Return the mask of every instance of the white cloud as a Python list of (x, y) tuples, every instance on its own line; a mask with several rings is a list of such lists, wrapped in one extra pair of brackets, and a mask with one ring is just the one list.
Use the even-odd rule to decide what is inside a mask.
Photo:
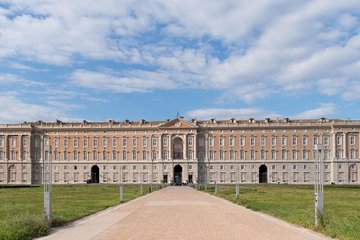
[(14, 94), (0, 96), (0, 123), (18, 123), (26, 121), (36, 121), (40, 120), (47, 121), (54, 121), (57, 119), (71, 120), (66, 111), (66, 106), (56, 106), (35, 104), (26, 102), (18, 98)]
[(192, 118), (196, 118), (202, 120), (214, 118), (221, 120), (232, 119), (230, 118), (243, 119), (250, 119), (248, 118), (262, 119), (268, 117), (280, 117), (281, 115), (274, 113), (265, 111), (265, 110), (258, 108), (234, 108), (230, 109), (220, 108), (201, 108), (203, 109), (198, 109), (192, 110), (186, 113), (186, 116), (188, 116)]
[(312, 119), (324, 117), (328, 117), (334, 115), (336, 112), (336, 105), (332, 103), (325, 103), (327, 104), (322, 104), (318, 107), (313, 109), (307, 110), (298, 114), (294, 116), (294, 118), (307, 119)]
[(26, 86), (42, 86), (45, 84), (38, 82), (29, 80), (13, 74), (4, 73), (0, 75), (0, 85), (14, 84), (18, 84)]
[[(347, 90), (345, 86), (359, 86), (358, 73), (360, 59), (359, 20), (360, 2), (345, 0), (337, 3), (319, 0), (313, 1), (287, 1), (283, 0), (267, 1), (143, 1), (141, 5), (134, 1), (119, 1), (113, 0), (84, 2), (80, 0), (48, 1), (27, 1), (16, 0), (8, 1), (9, 9), (0, 8), (0, 19), (2, 26), (0, 37), (0, 58), (20, 58), (24, 61), (60, 65), (69, 65), (78, 61), (85, 62), (80, 68), (89, 70), (78, 70), (72, 73), (71, 78), (75, 84), (83, 87), (122, 92), (143, 92), (159, 89), (190, 88), (212, 89), (221, 90), (219, 101), (241, 101), (250, 102), (284, 91), (300, 93), (309, 89), (315, 89), (322, 94), (339, 96), (348, 100), (357, 99), (355, 90)], [(94, 64), (88, 64), (94, 60), (106, 60), (115, 65), (120, 64), (131, 65), (131, 69), (124, 68), (120, 71), (107, 74), (93, 69)], [(324, 86), (324, 79), (342, 79), (343, 91)]]

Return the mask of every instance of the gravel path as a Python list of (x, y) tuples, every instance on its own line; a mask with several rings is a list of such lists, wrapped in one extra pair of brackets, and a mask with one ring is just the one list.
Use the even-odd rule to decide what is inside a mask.
[(205, 193), (197, 191), (189, 187), (169, 187), (129, 202), (104, 211), (75, 222), (65, 227), (59, 228), (51, 235), (41, 239), (74, 239), (78, 240), (85, 239), (122, 239), (126, 240), (135, 239), (147, 240), (169, 239), (175, 240), (180, 239), (226, 239), (277, 240), (330, 239), (320, 234), (288, 223), (270, 216), (249, 210)]

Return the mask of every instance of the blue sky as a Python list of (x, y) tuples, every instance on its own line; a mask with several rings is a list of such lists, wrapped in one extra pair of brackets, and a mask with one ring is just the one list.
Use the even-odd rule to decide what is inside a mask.
[(66, 121), (105, 121), (109, 119), (122, 120), (162, 120), (175, 117), (178, 112), (186, 118), (209, 119), (252, 118), (323, 118), (360, 119), (360, 14), (360, 1), (327, 1), (323, 0), (305, 1), (274, 0), (270, 1), (201, 1), (122, 1), (112, 0), (94, 1), (72, 0), (56, 1), (38, 0), (26, 1), (0, 1), (0, 123), (8, 123), (39, 120), (52, 121), (59, 119)]

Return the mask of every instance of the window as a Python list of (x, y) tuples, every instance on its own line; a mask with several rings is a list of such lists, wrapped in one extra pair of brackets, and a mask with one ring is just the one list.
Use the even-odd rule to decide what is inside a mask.
[(253, 150), (250, 151), (250, 156), (251, 160), (254, 160), (255, 158), (255, 151)]
[(55, 137), (54, 142), (55, 147), (58, 147), (59, 145), (59, 140), (60, 139), (56, 138)]
[(219, 139), (219, 144), (220, 146), (224, 146), (224, 139), (225, 138), (221, 137)]
[(137, 138), (135, 137), (133, 138), (132, 139), (132, 143), (133, 147), (136, 147), (137, 145)]
[(59, 152), (56, 150), (55, 149), (54, 156), (54, 160), (57, 161), (59, 160)]
[(142, 156), (143, 160), (146, 160), (147, 158), (147, 154), (146, 150), (143, 150), (142, 152)]
[(292, 150), (292, 158), (293, 160), (297, 160), (298, 158), (297, 152), (298, 154), (297, 150)]
[(286, 146), (287, 144), (287, 137), (283, 137), (282, 136), (281, 141), (282, 146)]
[(117, 160), (117, 151), (115, 150), (113, 150), (112, 155), (112, 160)]
[(305, 149), (303, 149), (302, 154), (302, 159), (306, 160), (307, 158), (308, 160), (308, 151)]
[(272, 146), (276, 146), (276, 137), (272, 137), (271, 140), (271, 144)]
[(255, 146), (256, 141), (255, 138), (256, 137), (251, 137), (250, 140), (250, 144), (251, 146)]
[(78, 160), (78, 152), (76, 151), (74, 151), (73, 156), (74, 160)]
[(74, 138), (73, 143), (75, 148), (79, 147), (78, 146), (78, 139), (76, 138)]
[(234, 155), (235, 157), (234, 151), (235, 150), (230, 150), (230, 160), (234, 160)]
[(107, 160), (107, 152), (105, 151), (103, 151), (103, 160)]
[(276, 150), (271, 150), (271, 158), (272, 160), (276, 160), (277, 156), (276, 155)]
[(240, 144), (241, 146), (245, 146), (246, 142), (246, 141), (245, 137), (241, 137), (240, 140)]
[(329, 159), (329, 150), (328, 149), (324, 149), (324, 159)]
[(353, 145), (355, 144), (355, 136), (351, 136), (350, 139), (350, 144)]
[(103, 139), (103, 147), (107, 147), (108, 145), (108, 139), (109, 138), (105, 137)]
[(324, 136), (323, 140), (323, 144), (326, 145), (330, 144), (329, 143), (329, 137), (325, 136)]
[(11, 147), (14, 147), (12, 148), (16, 147), (16, 138), (11, 138)]
[(193, 137), (188, 137), (188, 146), (192, 146), (193, 144)]
[(315, 136), (313, 139), (314, 145), (319, 144), (319, 137)]
[(113, 138), (112, 140), (112, 144), (113, 148), (116, 148), (118, 144), (118, 138)]
[[(168, 151), (163, 151), (162, 154), (162, 158), (164, 159), (168, 159)], [(189, 153), (188, 154), (189, 156)]]
[(281, 154), (281, 158), (282, 160), (286, 160), (287, 158), (287, 151), (284, 149), (282, 149)]
[(266, 153), (264, 149), (261, 149), (261, 160), (267, 159), (266, 158)]
[(68, 147), (68, 138), (66, 138), (68, 137), (64, 138), (64, 147)]
[(147, 147), (147, 137), (143, 137), (142, 142), (143, 147)]
[(230, 137), (229, 140), (230, 147), (231, 146), (235, 146), (235, 138), (234, 137)]
[(93, 140), (93, 146), (96, 147), (98, 146), (98, 138), (95, 137)]
[(152, 146), (155, 147), (157, 146), (157, 138), (153, 137), (152, 140)]
[(4, 151), (0, 151), (0, 160), (4, 160)]
[(122, 146), (125, 147), (127, 146), (127, 139), (128, 138), (124, 137), (122, 139)]
[(137, 154), (136, 150), (133, 150), (132, 155), (133, 156), (132, 159), (135, 160), (137, 159)]
[(64, 151), (64, 160), (68, 160), (68, 152), (66, 151)]
[(342, 137), (341, 136), (337, 136), (337, 145), (341, 145), (342, 143)]
[(96, 150), (94, 150), (93, 153), (93, 160), (96, 160), (97, 162), (98, 158), (98, 154)]
[[(188, 151), (188, 159), (193, 159), (193, 151)], [(166, 150), (166, 152), (167, 152), (167, 151)], [(167, 159), (167, 158), (166, 157), (166, 159)]]
[(261, 137), (261, 144), (262, 146), (266, 146), (266, 137)]
[(3, 147), (4, 147), (4, 138), (2, 135), (0, 138), (0, 146)]
[(341, 159), (342, 157), (342, 151), (339, 147), (336, 151), (336, 155), (337, 159)]
[(214, 151), (210, 150), (209, 155), (210, 160), (213, 160), (214, 158)]
[(12, 150), (11, 153), (11, 160), (16, 160), (16, 151)]
[(88, 152), (87, 151), (83, 151), (83, 156), (84, 160), (88, 160)]
[(356, 156), (355, 152), (356, 153), (355, 149), (351, 149), (350, 152), (350, 157), (351, 159), (355, 159), (356, 158), (355, 154)]
[(224, 160), (224, 151), (222, 150), (219, 151), (219, 156), (220, 160)]
[(84, 137), (83, 142), (84, 147), (88, 147), (88, 140), (89, 139), (85, 138)]
[(211, 137), (209, 139), (209, 144), (210, 146), (214, 146), (214, 139), (215, 138)]
[(295, 145), (293, 146), (297, 145), (297, 137), (292, 137), (292, 145)]
[(153, 160), (157, 159), (157, 152), (156, 151), (152, 151), (152, 158)]
[(245, 152), (246, 151), (242, 150), (240, 152), (240, 159), (243, 160), (245, 159)]
[(124, 150), (122, 153), (122, 160), (127, 160), (127, 152)]
[(307, 137), (303, 137), (302, 139), (302, 143), (305, 147), (308, 143), (308, 138)]

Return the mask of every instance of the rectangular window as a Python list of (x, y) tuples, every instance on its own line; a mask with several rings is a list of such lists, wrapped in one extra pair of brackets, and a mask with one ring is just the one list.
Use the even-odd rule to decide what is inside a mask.
[(73, 154), (74, 154), (73, 158), (74, 156), (74, 160), (78, 160), (78, 152), (76, 151), (75, 150)]
[(313, 139), (314, 145), (319, 144), (319, 138), (318, 137), (314, 137)]
[(276, 155), (276, 150), (271, 150), (271, 158), (272, 160), (276, 160), (277, 156)]
[(266, 146), (266, 137), (261, 137), (261, 144), (262, 146)]
[(98, 138), (95, 137), (93, 140), (93, 145), (94, 147), (98, 147)]
[(355, 159), (356, 158), (355, 154), (356, 156), (355, 152), (356, 153), (355, 149), (351, 149), (350, 152), (350, 157), (351, 159)]
[(261, 152), (261, 160), (263, 160), (266, 158), (265, 154), (266, 156), (265, 152), (266, 153), (264, 149), (262, 149)]
[(224, 146), (224, 139), (225, 138), (221, 137), (219, 139), (219, 144), (220, 146)]
[(83, 151), (83, 156), (84, 160), (88, 160), (88, 152), (87, 151)]
[(230, 147), (231, 146), (235, 146), (235, 141), (234, 137), (230, 137), (229, 140)]
[(251, 137), (250, 140), (250, 144), (251, 146), (255, 146), (256, 142), (255, 137)]
[(276, 137), (272, 137), (271, 140), (271, 144), (272, 146), (276, 146)]
[(209, 144), (210, 146), (214, 146), (214, 139), (215, 138), (211, 137), (209, 139)]
[(287, 137), (282, 137), (281, 140), (282, 146), (286, 146), (287, 144)]
[(137, 145), (137, 138), (133, 137), (135, 138), (132, 138), (132, 143), (133, 147), (136, 147)]
[(142, 153), (143, 157), (143, 160), (146, 160), (147, 158), (147, 153), (144, 149)]
[(337, 145), (342, 145), (342, 137), (341, 136), (337, 136)]
[(303, 137), (302, 139), (302, 143), (305, 147), (308, 143), (308, 138), (307, 137)]
[(4, 151), (0, 151), (0, 160), (4, 160)]
[(117, 160), (117, 151), (115, 150), (113, 150), (112, 155), (112, 160)]
[(342, 157), (342, 151), (340, 148), (336, 150), (336, 153), (337, 159), (341, 159)]
[(64, 147), (68, 147), (68, 138), (66, 138), (68, 137), (64, 138)]
[(122, 146), (125, 147), (127, 146), (127, 139), (128, 138), (124, 137), (122, 139)]
[(350, 139), (350, 144), (353, 145), (355, 144), (355, 136), (351, 136)]
[(59, 140), (60, 139), (56, 138), (55, 137), (54, 142), (55, 147), (58, 147), (59, 145)]
[(240, 152), (240, 159), (243, 160), (245, 159), (245, 152), (246, 151), (242, 150)]
[(287, 158), (287, 152), (284, 148), (281, 152), (281, 158), (282, 160), (286, 160)]
[(251, 160), (254, 160), (255, 158), (255, 151), (253, 150), (250, 151), (250, 156)]
[(210, 160), (213, 160), (214, 158), (214, 152), (212, 150), (209, 152), (209, 156)]
[(54, 156), (54, 160), (57, 161), (59, 160), (59, 152), (56, 150), (55, 149)]
[(137, 154), (136, 150), (133, 150), (132, 155), (133, 155), (132, 159), (135, 160), (137, 160)]
[(293, 160), (297, 160), (298, 158), (297, 154), (297, 150), (293, 150), (292, 153), (292, 158)]
[(143, 147), (147, 147), (147, 138), (145, 137), (142, 138), (142, 143)]
[(3, 147), (4, 147), (4, 138), (2, 135), (0, 138), (0, 146)]
[(127, 160), (127, 153), (128, 152), (124, 151), (122, 153), (122, 158), (123, 160)]
[(75, 137), (73, 141), (75, 141), (73, 143), (75, 148), (78, 147), (78, 139), (76, 138)]
[(113, 138), (113, 148), (116, 148), (118, 143), (118, 142), (117, 138)]
[(96, 160), (97, 162), (98, 158), (98, 153), (95, 149), (93, 152), (93, 160)]
[(224, 151), (220, 150), (219, 153), (220, 160), (224, 160)]
[(16, 146), (16, 138), (11, 138), (11, 147), (15, 148)]
[(155, 147), (157, 146), (157, 138), (153, 137), (152, 140), (152, 146)]
[(193, 137), (188, 137), (188, 146), (192, 146), (193, 144)]
[(157, 152), (156, 151), (152, 151), (152, 158), (153, 160), (157, 159)]
[(297, 145), (297, 137), (292, 137), (292, 145), (295, 145), (293, 146)]
[(324, 145), (328, 145), (329, 143), (329, 139), (326, 135), (323, 139), (323, 143)]
[(234, 157), (235, 155), (233, 150), (230, 150), (230, 160), (234, 160)]
[(308, 158), (308, 151), (305, 149), (303, 149), (302, 154), (302, 159), (307, 160)]
[(88, 140), (89, 139), (85, 138), (84, 137), (83, 142), (84, 147), (88, 147)]
[(241, 137), (240, 140), (240, 144), (241, 146), (245, 146), (246, 142), (246, 141), (245, 137)]
[(107, 147), (108, 145), (108, 139), (109, 138), (105, 137), (103, 139), (103, 147)]
[(65, 161), (68, 160), (68, 152), (66, 151), (64, 151), (64, 159)]

